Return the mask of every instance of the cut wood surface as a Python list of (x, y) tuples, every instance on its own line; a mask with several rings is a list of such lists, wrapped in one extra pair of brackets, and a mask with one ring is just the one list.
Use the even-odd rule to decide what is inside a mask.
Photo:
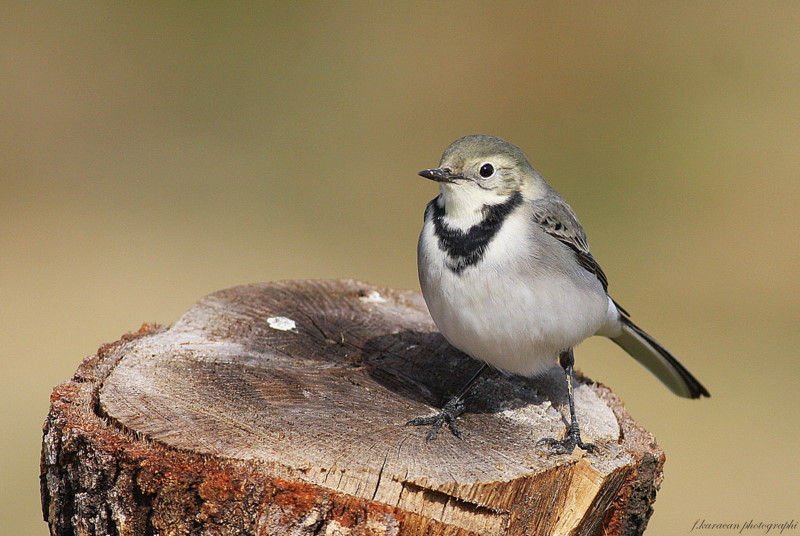
[(434, 441), (425, 442), (427, 429), (403, 426), (410, 418), (433, 413), (475, 372), (479, 364), (451, 347), (435, 329), (420, 295), (351, 281), (292, 281), (230, 288), (203, 298), (171, 327), (147, 326), (85, 359), (72, 381), (55, 388), (45, 429), (42, 458), (43, 511), (53, 534), (141, 535), (160, 534), (496, 535), (640, 534), (645, 528), (660, 481), (664, 455), (648, 432), (636, 425), (609, 389), (578, 377), (575, 402), (584, 438), (602, 447), (593, 454), (555, 455), (535, 442), (564, 434), (566, 387), (560, 367), (537, 379), (511, 377), (492, 371), (476, 383), (459, 420), (463, 440), (443, 429)]

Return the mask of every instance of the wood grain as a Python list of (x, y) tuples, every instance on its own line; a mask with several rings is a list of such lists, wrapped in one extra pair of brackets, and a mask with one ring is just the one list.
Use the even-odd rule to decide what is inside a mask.
[[(75, 526), (75, 519), (102, 519), (109, 530), (92, 534), (161, 534), (155, 526), (185, 527), (189, 534), (237, 534), (221, 527), (236, 526), (252, 534), (635, 534), (643, 532), (660, 479), (664, 456), (649, 434), (633, 423), (620, 402), (605, 387), (578, 379), (575, 401), (584, 438), (603, 447), (596, 455), (557, 456), (535, 446), (537, 439), (562, 435), (566, 392), (559, 367), (532, 381), (491, 372), (476, 384), (460, 422), (463, 441), (443, 430), (434, 442), (425, 442), (425, 429), (403, 426), (408, 419), (434, 412), (475, 370), (478, 364), (451, 347), (436, 331), (419, 294), (348, 281), (291, 281), (231, 288), (203, 298), (169, 329), (152, 327), (107, 347), (84, 363), (74, 379), (56, 389), (45, 432), (42, 471), (43, 502), (50, 527)], [(101, 484), (86, 481), (86, 472), (117, 475)]]

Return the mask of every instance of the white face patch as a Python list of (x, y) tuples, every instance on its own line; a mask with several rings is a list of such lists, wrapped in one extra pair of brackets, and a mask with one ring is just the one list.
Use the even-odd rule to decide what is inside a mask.
[(445, 211), (445, 220), (448, 226), (456, 229), (465, 230), (480, 223), (484, 219), (483, 207), (487, 205), (494, 205), (502, 203), (507, 200), (509, 196), (498, 195), (495, 191), (482, 189), (476, 185), (458, 184), (443, 184), (441, 189)]

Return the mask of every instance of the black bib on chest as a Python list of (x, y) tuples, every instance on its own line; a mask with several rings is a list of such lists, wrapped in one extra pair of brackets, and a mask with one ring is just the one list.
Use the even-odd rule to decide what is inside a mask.
[(429, 208), (432, 212), (435, 233), (440, 249), (446, 253), (447, 257), (445, 264), (449, 269), (458, 274), (466, 268), (479, 262), (483, 257), (490, 242), (497, 233), (506, 217), (523, 202), (522, 195), (516, 191), (509, 199), (502, 203), (493, 205), (484, 205), (482, 221), (466, 230), (462, 230), (448, 227), (444, 222), (445, 210), (437, 204), (438, 197), (429, 203)]

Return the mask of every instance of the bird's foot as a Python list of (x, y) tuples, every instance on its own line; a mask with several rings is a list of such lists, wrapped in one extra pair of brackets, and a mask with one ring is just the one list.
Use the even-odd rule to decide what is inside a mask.
[(461, 432), (456, 424), (456, 420), (465, 410), (465, 403), (459, 398), (454, 398), (447, 402), (440, 412), (436, 415), (424, 417), (418, 417), (410, 420), (405, 424), (408, 426), (423, 426), (432, 425), (426, 436), (426, 440), (430, 441), (434, 439), (441, 428), (446, 424), (453, 435), (460, 439), (462, 438)]
[(587, 452), (594, 452), (598, 447), (592, 443), (584, 443), (581, 439), (579, 430), (577, 426), (568, 426), (566, 435), (563, 439), (559, 440), (552, 438), (545, 438), (538, 441), (536, 446), (548, 446), (554, 454), (571, 454), (576, 446)]

